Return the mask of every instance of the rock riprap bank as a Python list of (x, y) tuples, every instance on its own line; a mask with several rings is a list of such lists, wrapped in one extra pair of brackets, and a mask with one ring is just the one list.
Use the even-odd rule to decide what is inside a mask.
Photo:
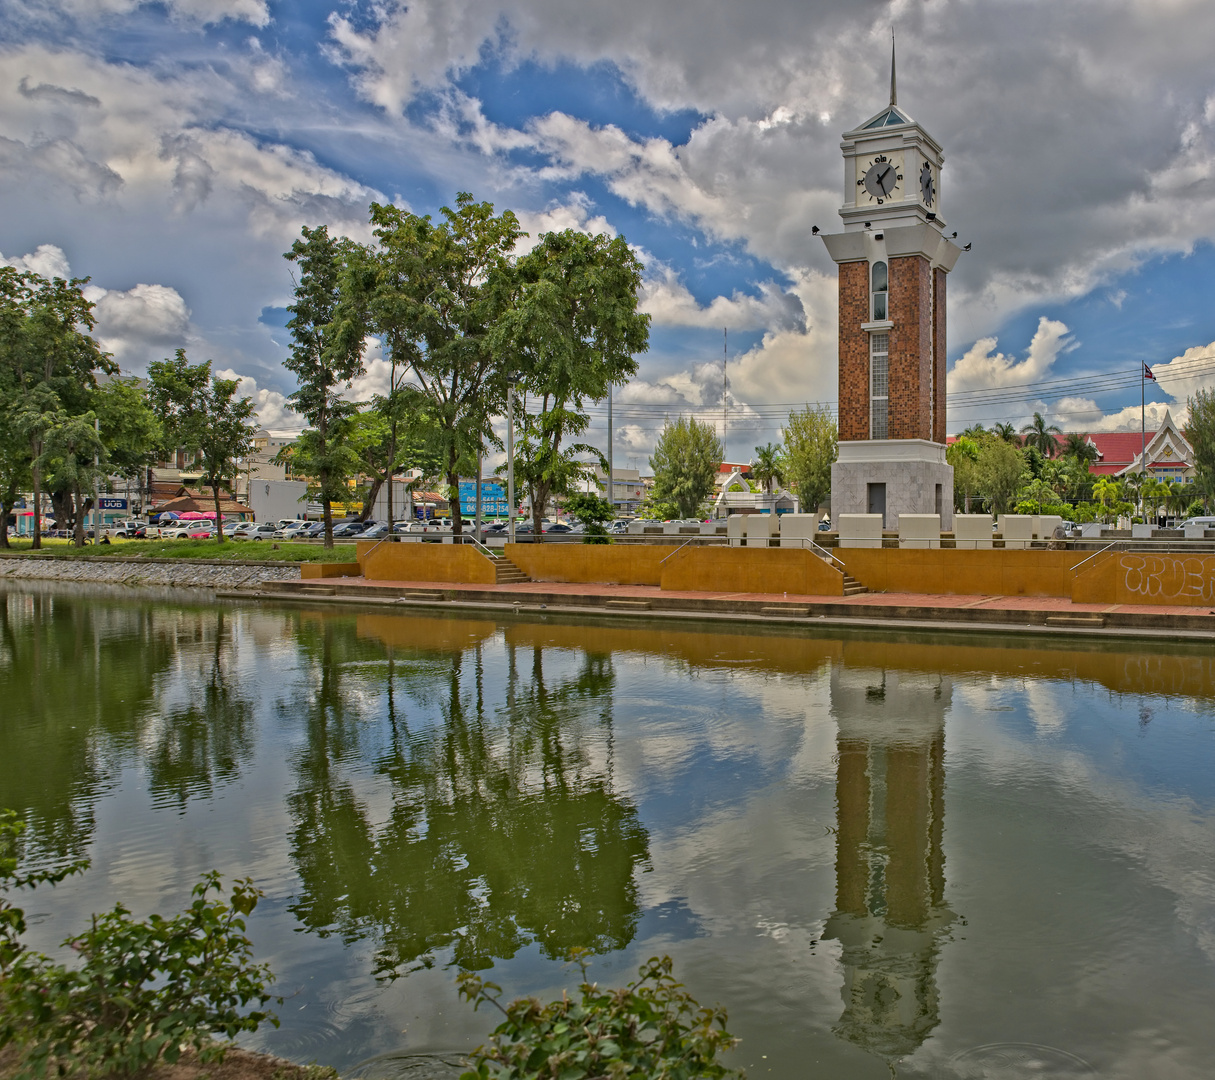
[(267, 581), (299, 580), (300, 571), (297, 563), (232, 563), (207, 560), (164, 559), (158, 560), (113, 557), (71, 558), (48, 556), (8, 556), (0, 559), (0, 580), (46, 580), (143, 586), (225, 589), (254, 588)]

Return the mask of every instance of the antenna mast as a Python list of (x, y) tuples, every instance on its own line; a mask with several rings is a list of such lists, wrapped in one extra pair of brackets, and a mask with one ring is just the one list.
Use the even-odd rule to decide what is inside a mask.
[(723, 458), (728, 459), (726, 448), (728, 436), (728, 377), (727, 373), (728, 355), (728, 328), (723, 328), (723, 438), (722, 442)]

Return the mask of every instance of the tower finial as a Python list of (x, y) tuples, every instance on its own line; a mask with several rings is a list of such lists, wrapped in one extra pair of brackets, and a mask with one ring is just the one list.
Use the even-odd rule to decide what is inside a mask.
[(892, 45), (891, 70), (890, 89), (890, 106), (897, 106), (896, 70), (895, 63), (895, 34), (893, 26), (891, 27)]

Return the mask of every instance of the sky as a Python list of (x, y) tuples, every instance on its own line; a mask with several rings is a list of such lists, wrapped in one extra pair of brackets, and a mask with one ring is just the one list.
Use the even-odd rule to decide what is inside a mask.
[[(1215, 66), (1215, 5), (1208, 0), (709, 0), (619, 0), (611, 5), (526, 0), (0, 0), (0, 260), (46, 273), (89, 277), (100, 342), (130, 374), (184, 346), (192, 359), (241, 376), (268, 428), (300, 427), (284, 399), (295, 387), (283, 366), (292, 280), (283, 254), (306, 225), (368, 241), (367, 206), (374, 199), (434, 215), (462, 190), (516, 213), (531, 236), (566, 227), (625, 236), (646, 266), (642, 307), (652, 315), (651, 341), (636, 378), (615, 395), (614, 463), (643, 469), (664, 419), (688, 413), (727, 427), (727, 458), (744, 460), (779, 434), (790, 407), (836, 401), (836, 269), (811, 227), (837, 232), (844, 186), (839, 137), (887, 104), (891, 29), (897, 33), (899, 104), (945, 148), (940, 211), (970, 249), (948, 279), (949, 431), (1002, 420), (1022, 427), (1037, 411), (1066, 431), (1139, 429), (1141, 361), (1158, 376), (1146, 389), (1149, 430), (1167, 409), (1184, 423), (1187, 396), (1215, 382)], [(374, 346), (355, 398), (383, 389), (385, 373)], [(606, 445), (606, 407), (595, 407), (591, 440)]]

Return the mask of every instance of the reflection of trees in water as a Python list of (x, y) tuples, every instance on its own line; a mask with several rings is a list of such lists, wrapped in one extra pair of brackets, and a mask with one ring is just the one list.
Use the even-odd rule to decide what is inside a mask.
[(183, 807), (189, 797), (210, 794), (216, 786), (237, 779), (241, 764), (247, 764), (253, 755), (253, 705), (233, 671), (237, 662), (232, 642), (231, 619), (222, 608), (213, 615), (211, 651), (197, 682), (191, 686), (191, 699), (185, 706), (172, 710), (156, 723), (154, 737), (144, 753), (152, 794), (170, 798)]
[[(482, 969), (534, 942), (550, 957), (561, 957), (575, 944), (602, 951), (623, 947), (632, 939), (639, 915), (633, 871), (647, 857), (648, 837), (633, 806), (610, 789), (611, 663), (607, 657), (583, 653), (576, 671), (555, 680), (545, 675), (543, 649), (533, 649), (524, 675), (515, 649), (509, 646), (506, 687), (489, 686), (481, 644), (440, 657), (411, 650), (403, 658), (389, 652), (387, 670), (379, 668), (388, 741), (376, 768), (391, 787), (391, 810), (383, 824), (374, 824), (371, 803), (335, 765), (334, 727), (343, 723), (340, 648), (333, 642), (313, 680), (320, 692), (309, 709), (307, 746), (296, 763), (299, 785), (291, 797), (293, 851), (303, 886), (292, 910), (308, 928), (353, 940), (370, 935), (378, 939), (377, 970), (383, 975), (434, 962), (434, 952), (450, 947), (459, 964)], [(434, 706), (430, 723), (410, 722), (405, 713), (420, 701)]]
[[(250, 707), (226, 674), (233, 662), (230, 619), (212, 609), (188, 609), (98, 600), (96, 596), (20, 590), (0, 594), (0, 701), (4, 702), (5, 723), (0, 726), (0, 759), (5, 765), (0, 787), (0, 804), (14, 808), (31, 824), (26, 851), (33, 857), (81, 855), (94, 830), (93, 804), (125, 762), (145, 755), (152, 791), (205, 795), (219, 779), (231, 778), (248, 752)], [(208, 648), (208, 671), (169, 673), (184, 651), (202, 647)], [(168, 696), (180, 696), (191, 704), (158, 715)]]

